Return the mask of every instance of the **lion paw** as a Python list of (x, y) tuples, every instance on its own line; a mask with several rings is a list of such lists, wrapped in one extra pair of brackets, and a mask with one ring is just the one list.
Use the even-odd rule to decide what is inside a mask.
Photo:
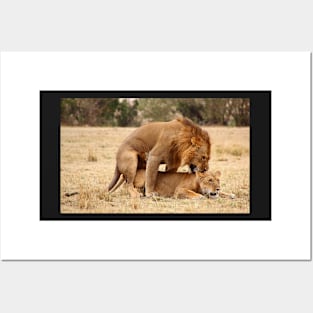
[(159, 196), (160, 195), (156, 192), (148, 192), (150, 193), (146, 193), (146, 197), (151, 198)]

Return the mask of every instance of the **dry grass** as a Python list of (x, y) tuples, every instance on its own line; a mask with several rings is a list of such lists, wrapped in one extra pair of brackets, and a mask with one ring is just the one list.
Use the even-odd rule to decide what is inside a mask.
[(88, 157), (88, 161), (91, 162), (96, 162), (98, 160), (94, 150), (90, 149), (89, 152)]
[[(212, 143), (212, 151), (210, 165), (210, 169), (222, 171), (221, 184), (222, 191), (236, 194), (236, 199), (222, 199), (188, 200), (164, 198), (142, 198), (133, 203), (123, 186), (110, 195), (104, 191), (114, 175), (115, 157), (118, 147), (124, 138), (131, 132), (134, 128), (106, 128), (84, 127), (61, 127), (61, 213), (68, 213), (249, 213), (249, 132), (249, 128), (212, 127), (207, 129), (210, 135)], [(80, 193), (69, 198), (64, 194), (77, 191)]]

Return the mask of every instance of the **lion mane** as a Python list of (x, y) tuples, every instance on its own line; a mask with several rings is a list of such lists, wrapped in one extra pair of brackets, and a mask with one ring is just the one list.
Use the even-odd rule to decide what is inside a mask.
[(211, 145), (210, 138), (207, 132), (203, 130), (197, 125), (190, 120), (186, 118), (177, 118), (176, 120), (184, 126), (180, 130), (177, 135), (174, 139), (172, 143), (171, 151), (169, 152), (176, 156), (177, 156), (177, 160), (176, 164), (179, 168), (179, 158), (181, 161), (181, 163), (188, 164), (190, 163), (199, 147), (204, 144), (207, 144), (209, 148), (208, 154), (210, 155), (210, 149)]

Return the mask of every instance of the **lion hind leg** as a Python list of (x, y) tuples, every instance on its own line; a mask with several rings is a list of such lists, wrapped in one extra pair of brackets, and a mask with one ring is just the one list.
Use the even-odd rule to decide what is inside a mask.
[(174, 195), (175, 198), (180, 199), (200, 199), (204, 198), (204, 196), (200, 194), (186, 188), (176, 188)]
[(136, 175), (138, 162), (138, 154), (136, 151), (132, 150), (133, 151), (129, 150), (123, 155), (119, 156), (119, 161), (118, 159), (119, 167), (119, 171), (123, 174), (124, 178), (126, 181), (126, 185), (129, 195), (130, 193), (131, 198), (136, 198), (140, 197), (140, 193), (138, 192), (134, 186), (134, 183)]

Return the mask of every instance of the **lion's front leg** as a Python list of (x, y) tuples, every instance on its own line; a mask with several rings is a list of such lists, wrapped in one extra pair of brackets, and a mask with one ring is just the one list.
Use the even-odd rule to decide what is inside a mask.
[(158, 169), (161, 162), (159, 158), (155, 156), (151, 155), (150, 154), (148, 160), (147, 164), (145, 182), (145, 188), (146, 196), (149, 197), (153, 196), (154, 194), (155, 186), (157, 178), (158, 173)]
[(200, 194), (186, 188), (176, 188), (174, 195), (175, 198), (180, 199), (200, 199), (204, 198), (204, 196)]
[(220, 191), (219, 194), (220, 197), (225, 198), (235, 199), (236, 198), (235, 194), (231, 193), (227, 193), (223, 192)]

